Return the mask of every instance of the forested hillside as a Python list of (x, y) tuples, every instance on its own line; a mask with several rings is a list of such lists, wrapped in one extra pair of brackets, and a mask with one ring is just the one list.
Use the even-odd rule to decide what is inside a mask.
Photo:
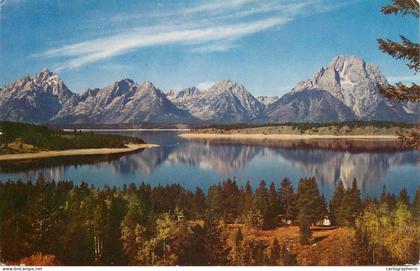
[(91, 133), (73, 132), (67, 132), (60, 130), (54, 130), (47, 127), (30, 124), (9, 122), (0, 122), (0, 132), (3, 132), (0, 136), (0, 153), (9, 153), (28, 152), (40, 150), (55, 150), (78, 149), (107, 148), (120, 148), (129, 143), (145, 143), (141, 139), (124, 136), (114, 135), (99, 135)]
[[(80, 265), (310, 265), (318, 264), (339, 265), (384, 265), (417, 263), (419, 259), (419, 235), (420, 187), (413, 201), (409, 199), (407, 192), (404, 188), (398, 196), (388, 193), (385, 187), (379, 199), (368, 197), (362, 199), (355, 179), (352, 187), (345, 188), (340, 181), (329, 205), (320, 193), (315, 178), (301, 179), (296, 191), (286, 177), (278, 186), (274, 183), (267, 185), (263, 180), (254, 191), (248, 181), (244, 187), (229, 179), (220, 184), (211, 186), (206, 194), (198, 186), (193, 193), (176, 184), (152, 187), (143, 183), (138, 186), (134, 184), (118, 189), (114, 187), (96, 188), (85, 183), (78, 185), (65, 181), (47, 181), (41, 176), (34, 182), (10, 181), (0, 184), (0, 240), (2, 261), (10, 263)], [(329, 219), (332, 225), (324, 226)]]

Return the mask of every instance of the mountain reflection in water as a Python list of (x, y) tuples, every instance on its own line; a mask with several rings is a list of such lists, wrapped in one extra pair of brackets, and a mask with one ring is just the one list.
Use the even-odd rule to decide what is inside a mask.
[(125, 155), (120, 155), (89, 157), (59, 158), (17, 163), (0, 163), (0, 180), (35, 179), (40, 173), (48, 178), (58, 180), (72, 180), (78, 183), (84, 181), (98, 186), (109, 185), (121, 186), (132, 182), (137, 183), (144, 181), (153, 185), (177, 182), (190, 190), (199, 185), (206, 190), (209, 185), (222, 181), (227, 178), (236, 178), (239, 184), (244, 184), (248, 179), (255, 188), (262, 178), (267, 182), (274, 181), (278, 183), (285, 177), (290, 178), (296, 187), (299, 178), (307, 176), (315, 176), (323, 193), (329, 198), (338, 180), (342, 180), (345, 186), (350, 186), (353, 178), (357, 179), (363, 193), (379, 194), (385, 183), (393, 193), (398, 193), (402, 187), (406, 187), (412, 196), (420, 182), (419, 151), (403, 148), (398, 141), (336, 140), (263, 141), (261, 140), (234, 142), (215, 140), (203, 140), (187, 141), (178, 137), (173, 133), (160, 134), (156, 136), (156, 131), (155, 135), (141, 133), (133, 135), (145, 138), (146, 142), (159, 143), (161, 147)]

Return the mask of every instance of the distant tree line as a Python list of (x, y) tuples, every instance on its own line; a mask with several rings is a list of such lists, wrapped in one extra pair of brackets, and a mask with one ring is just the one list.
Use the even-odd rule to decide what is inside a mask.
[[(143, 183), (139, 185), (132, 184), (118, 189), (114, 187), (96, 188), (85, 183), (77, 185), (67, 181), (47, 181), (41, 175), (35, 182), (9, 181), (0, 184), (0, 240), (2, 261), (13, 262), (27, 262), (34, 258), (43, 263), (50, 261), (56, 264), (71, 265), (295, 265), (300, 263), (285, 240), (272, 239), (268, 244), (243, 231), (256, 232), (281, 226), (287, 227), (289, 223), (299, 226), (301, 245), (310, 247), (313, 241), (312, 233), (315, 225), (328, 218), (333, 225), (353, 229), (355, 235), (351, 237), (352, 248), (348, 254), (340, 254), (342, 261), (352, 264), (378, 265), (416, 263), (418, 259), (419, 245), (420, 189), (417, 190), (415, 199), (411, 202), (405, 189), (397, 196), (384, 191), (379, 199), (368, 197), (361, 199), (356, 179), (348, 189), (340, 181), (329, 205), (320, 192), (315, 177), (301, 179), (296, 191), (286, 177), (277, 188), (274, 182), (267, 186), (263, 180), (256, 189), (252, 189), (248, 181), (245, 186), (239, 186), (235, 180), (228, 180), (208, 188), (207, 195), (198, 186), (193, 193), (176, 184), (152, 187)], [(227, 225), (246, 224), (229, 234)]]
[(193, 129), (200, 129), (204, 128), (213, 129), (227, 130), (238, 129), (251, 128), (268, 127), (289, 126), (300, 131), (304, 131), (314, 129), (325, 127), (331, 127), (331, 126), (339, 128), (348, 127), (352, 129), (365, 127), (388, 128), (396, 127), (403, 128), (411, 128), (415, 127), (415, 124), (404, 123), (402, 122), (380, 121), (373, 121), (351, 120), (353, 121), (333, 122), (320, 123), (312, 122), (304, 122), (268, 123), (256, 123), (246, 124), (242, 123), (222, 124), (212, 124), (201, 126), (196, 127)]
[(32, 124), (28, 124), (11, 122), (0, 122), (0, 131), (3, 133), (0, 136), (0, 146), (3, 145), (3, 149), (7, 150), (7, 145), (14, 142), (18, 141), (18, 142), (32, 145), (39, 149), (58, 150), (89, 148), (124, 147), (127, 143), (145, 143), (141, 139), (117, 135), (100, 135), (92, 133), (78, 132), (67, 132), (60, 130), (54, 130), (44, 126), (40, 126)]

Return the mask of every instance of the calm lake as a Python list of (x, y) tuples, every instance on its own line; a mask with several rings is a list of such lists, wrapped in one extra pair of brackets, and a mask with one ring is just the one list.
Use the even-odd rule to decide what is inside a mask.
[(192, 191), (197, 185), (206, 191), (209, 186), (229, 178), (234, 179), (242, 186), (249, 179), (254, 189), (263, 178), (268, 184), (273, 181), (278, 185), (284, 177), (288, 177), (296, 188), (299, 178), (313, 176), (317, 178), (320, 189), (329, 200), (337, 181), (342, 180), (346, 186), (350, 186), (352, 181), (356, 178), (362, 193), (377, 196), (381, 193), (384, 183), (392, 193), (398, 193), (403, 186), (409, 191), (410, 197), (414, 196), (416, 188), (420, 183), (420, 152), (401, 148), (399, 142), (391, 141), (341, 140), (303, 140), (277, 142), (263, 141), (249, 141), (237, 142), (197, 140), (192, 142), (178, 137), (176, 132), (146, 131), (117, 131), (112, 133), (121, 134), (143, 138), (146, 142), (159, 144), (159, 147), (125, 155), (114, 155), (110, 156), (62, 158), (42, 160), (34, 162), (0, 163), (0, 181), (36, 179), (39, 174), (43, 174), (47, 179), (64, 180), (71, 180), (77, 183), (84, 181), (99, 187), (106, 185), (120, 187), (125, 184), (146, 182), (152, 185), (178, 183)]

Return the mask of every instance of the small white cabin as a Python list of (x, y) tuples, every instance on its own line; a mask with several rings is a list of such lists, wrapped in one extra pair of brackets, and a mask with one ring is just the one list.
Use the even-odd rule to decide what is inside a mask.
[(292, 220), (288, 219), (286, 219), (284, 215), (281, 214), (277, 216), (278, 221), (282, 224), (285, 225), (290, 225), (294, 222)]
[(321, 226), (331, 226), (331, 222), (329, 218), (328, 217), (324, 217), (324, 218), (316, 223), (316, 225)]

